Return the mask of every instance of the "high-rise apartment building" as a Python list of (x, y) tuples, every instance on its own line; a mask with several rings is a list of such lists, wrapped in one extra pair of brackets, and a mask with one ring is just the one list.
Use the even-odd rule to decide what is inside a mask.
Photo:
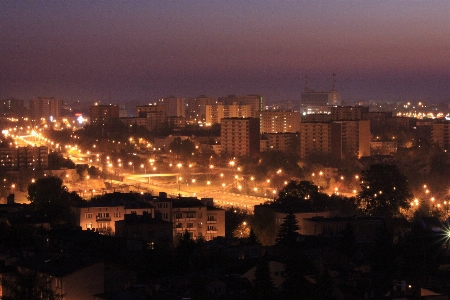
[(341, 98), (340, 94), (336, 89), (336, 78), (334, 73), (333, 76), (333, 82), (331, 91), (322, 92), (318, 92), (313, 90), (308, 87), (307, 77), (305, 77), (305, 81), (304, 92), (301, 93), (301, 103), (300, 105), (301, 109), (301, 113), (307, 113), (305, 114), (313, 113), (317, 113), (328, 112), (329, 109), (328, 106), (337, 106), (341, 105)]
[(218, 103), (222, 103), (224, 105), (232, 105), (235, 103), (239, 105), (250, 105), (251, 107), (251, 116), (258, 116), (257, 112), (265, 110), (265, 105), (263, 97), (260, 95), (254, 95), (240, 96), (230, 95), (226, 97), (222, 97), (218, 99)]
[(139, 105), (141, 106), (136, 106), (136, 117), (142, 118), (146, 118), (148, 113), (163, 113), (164, 111), (164, 107), (161, 105)]
[(449, 151), (450, 149), (450, 122), (449, 122), (443, 121), (445, 122), (440, 122), (432, 123), (431, 126), (431, 137), (432, 143), (436, 143), (439, 147), (445, 151)]
[(334, 106), (330, 108), (332, 120), (362, 120), (364, 115), (364, 114), (369, 112), (369, 107), (359, 106), (354, 107), (352, 106)]
[(205, 122), (208, 124), (212, 124), (221, 123), (222, 118), (239, 118), (256, 117), (256, 115), (251, 113), (254, 111), (250, 105), (239, 105), (236, 102), (230, 105), (224, 105), (220, 103), (215, 105), (206, 105), (206, 115)]
[(48, 148), (45, 146), (41, 146), (39, 147), (26, 147), (8, 148), (4, 148), (0, 149), (0, 170), (29, 170), (46, 169), (48, 166)]
[(116, 105), (93, 105), (95, 106), (90, 106), (90, 120), (91, 124), (99, 125), (110, 124), (114, 119), (118, 119), (119, 117), (119, 107)]
[(300, 112), (272, 111), (259, 111), (260, 121), (260, 133), (292, 133), (299, 132), (300, 128), (300, 121), (301, 117)]
[(260, 148), (259, 118), (223, 118), (221, 124), (221, 135), (222, 153), (224, 154), (238, 156), (245, 156), (249, 155), (254, 156), (259, 156)]
[(20, 116), (24, 115), (24, 101), (19, 99), (9, 98), (4, 100), (0, 101), (0, 114), (7, 116)]
[(56, 118), (61, 117), (62, 113), (63, 100), (52, 97), (40, 97), (38, 98), (29, 100), (29, 114), (32, 119), (49, 118), (51, 117)]
[(206, 106), (209, 105), (213, 105), (217, 104), (217, 98), (212, 97), (208, 97), (204, 95), (201, 95), (195, 98), (190, 98), (187, 100), (186, 107), (186, 119), (187, 121), (196, 123), (200, 122), (204, 122), (206, 119)]
[(172, 96), (171, 96), (158, 100), (158, 104), (164, 107), (164, 111), (165, 111), (167, 117), (173, 116), (184, 117), (185, 117), (186, 111), (185, 98), (179, 98)]
[(370, 122), (367, 120), (361, 120), (357, 121), (336, 121), (325, 123), (301, 123), (300, 128), (300, 154), (301, 158), (306, 158), (310, 156), (319, 154), (324, 155), (330, 155), (339, 159), (345, 156), (355, 156), (359, 158), (363, 156), (370, 156)]

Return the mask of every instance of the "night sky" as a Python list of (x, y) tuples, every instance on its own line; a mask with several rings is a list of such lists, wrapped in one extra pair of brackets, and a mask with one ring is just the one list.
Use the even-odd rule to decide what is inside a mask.
[(13, 97), (26, 100), (40, 96), (54, 96), (69, 102), (76, 100), (89, 102), (98, 101), (115, 103), (127, 100), (140, 100), (147, 102), (170, 95), (189, 97), (205, 94), (212, 96), (239, 95), (260, 93), (268, 100), (297, 100), (304, 87), (304, 76), (308, 73), (310, 89), (330, 90), (333, 72), (337, 73), (337, 88), (342, 94), (344, 100), (417, 100), (450, 101), (450, 1), (238, 1), (78, 1), (0, 1), (0, 98)]

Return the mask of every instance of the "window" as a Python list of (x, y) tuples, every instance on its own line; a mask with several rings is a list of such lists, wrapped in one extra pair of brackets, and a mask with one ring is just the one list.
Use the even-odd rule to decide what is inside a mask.
[(188, 212), (186, 215), (187, 218), (195, 218), (195, 213), (193, 212)]
[(121, 216), (120, 212), (115, 212), (114, 215), (115, 218), (120, 218)]
[(193, 228), (194, 227), (194, 223), (187, 223), (187, 228)]
[(93, 216), (93, 214), (91, 213), (86, 213), (85, 216), (86, 219), (91, 219)]
[(181, 219), (182, 217), (182, 213), (176, 213), (175, 215), (175, 219)]
[(168, 219), (168, 213), (164, 213), (163, 216), (164, 219)]

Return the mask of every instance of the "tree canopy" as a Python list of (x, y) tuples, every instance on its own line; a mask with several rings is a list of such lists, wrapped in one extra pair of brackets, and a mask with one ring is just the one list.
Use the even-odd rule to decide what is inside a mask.
[(58, 177), (50, 176), (48, 177), (41, 178), (28, 186), (28, 198), (38, 217), (41, 217), (48, 220), (52, 223), (58, 223), (68, 221), (70, 205), (78, 201), (82, 200), (76, 193), (72, 192), (73, 193), (68, 192), (66, 186), (62, 185), (62, 180)]
[(361, 176), (361, 189), (357, 198), (360, 209), (367, 215), (376, 216), (392, 217), (399, 214), (399, 208), (405, 208), (409, 207), (409, 200), (412, 196), (409, 189), (407, 178), (401, 172), (397, 166), (392, 164), (374, 164), (367, 169), (362, 171)]

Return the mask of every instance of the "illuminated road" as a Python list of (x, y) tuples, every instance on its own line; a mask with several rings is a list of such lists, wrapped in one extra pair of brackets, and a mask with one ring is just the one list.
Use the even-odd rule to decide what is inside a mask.
[[(218, 187), (213, 185), (208, 185), (180, 183), (176, 183), (176, 178), (180, 174), (178, 173), (143, 174), (138, 172), (132, 173), (124, 172), (124, 168), (111, 168), (112, 171), (119, 173), (123, 176), (123, 181), (110, 180), (115, 186), (126, 185), (130, 186), (130, 190), (150, 192), (157, 194), (164, 191), (168, 196), (175, 197), (179, 194), (186, 197), (209, 198), (213, 198), (216, 205), (223, 207), (238, 207), (253, 211), (254, 206), (273, 199), (240, 194), (236, 194), (224, 192), (222, 187)], [(70, 158), (75, 164), (86, 164), (101, 168), (101, 164), (89, 162), (88, 155), (82, 154), (78, 151), (71, 151), (70, 155), (66, 154), (66, 158)], [(15, 139), (20, 146), (31, 145), (46, 145), (43, 141), (42, 144), (36, 136), (28, 135), (30, 136), (16, 136)], [(193, 173), (189, 175), (200, 175), (205, 173)], [(162, 179), (167, 177), (169, 181)], [(105, 180), (107, 183), (109, 180)]]

